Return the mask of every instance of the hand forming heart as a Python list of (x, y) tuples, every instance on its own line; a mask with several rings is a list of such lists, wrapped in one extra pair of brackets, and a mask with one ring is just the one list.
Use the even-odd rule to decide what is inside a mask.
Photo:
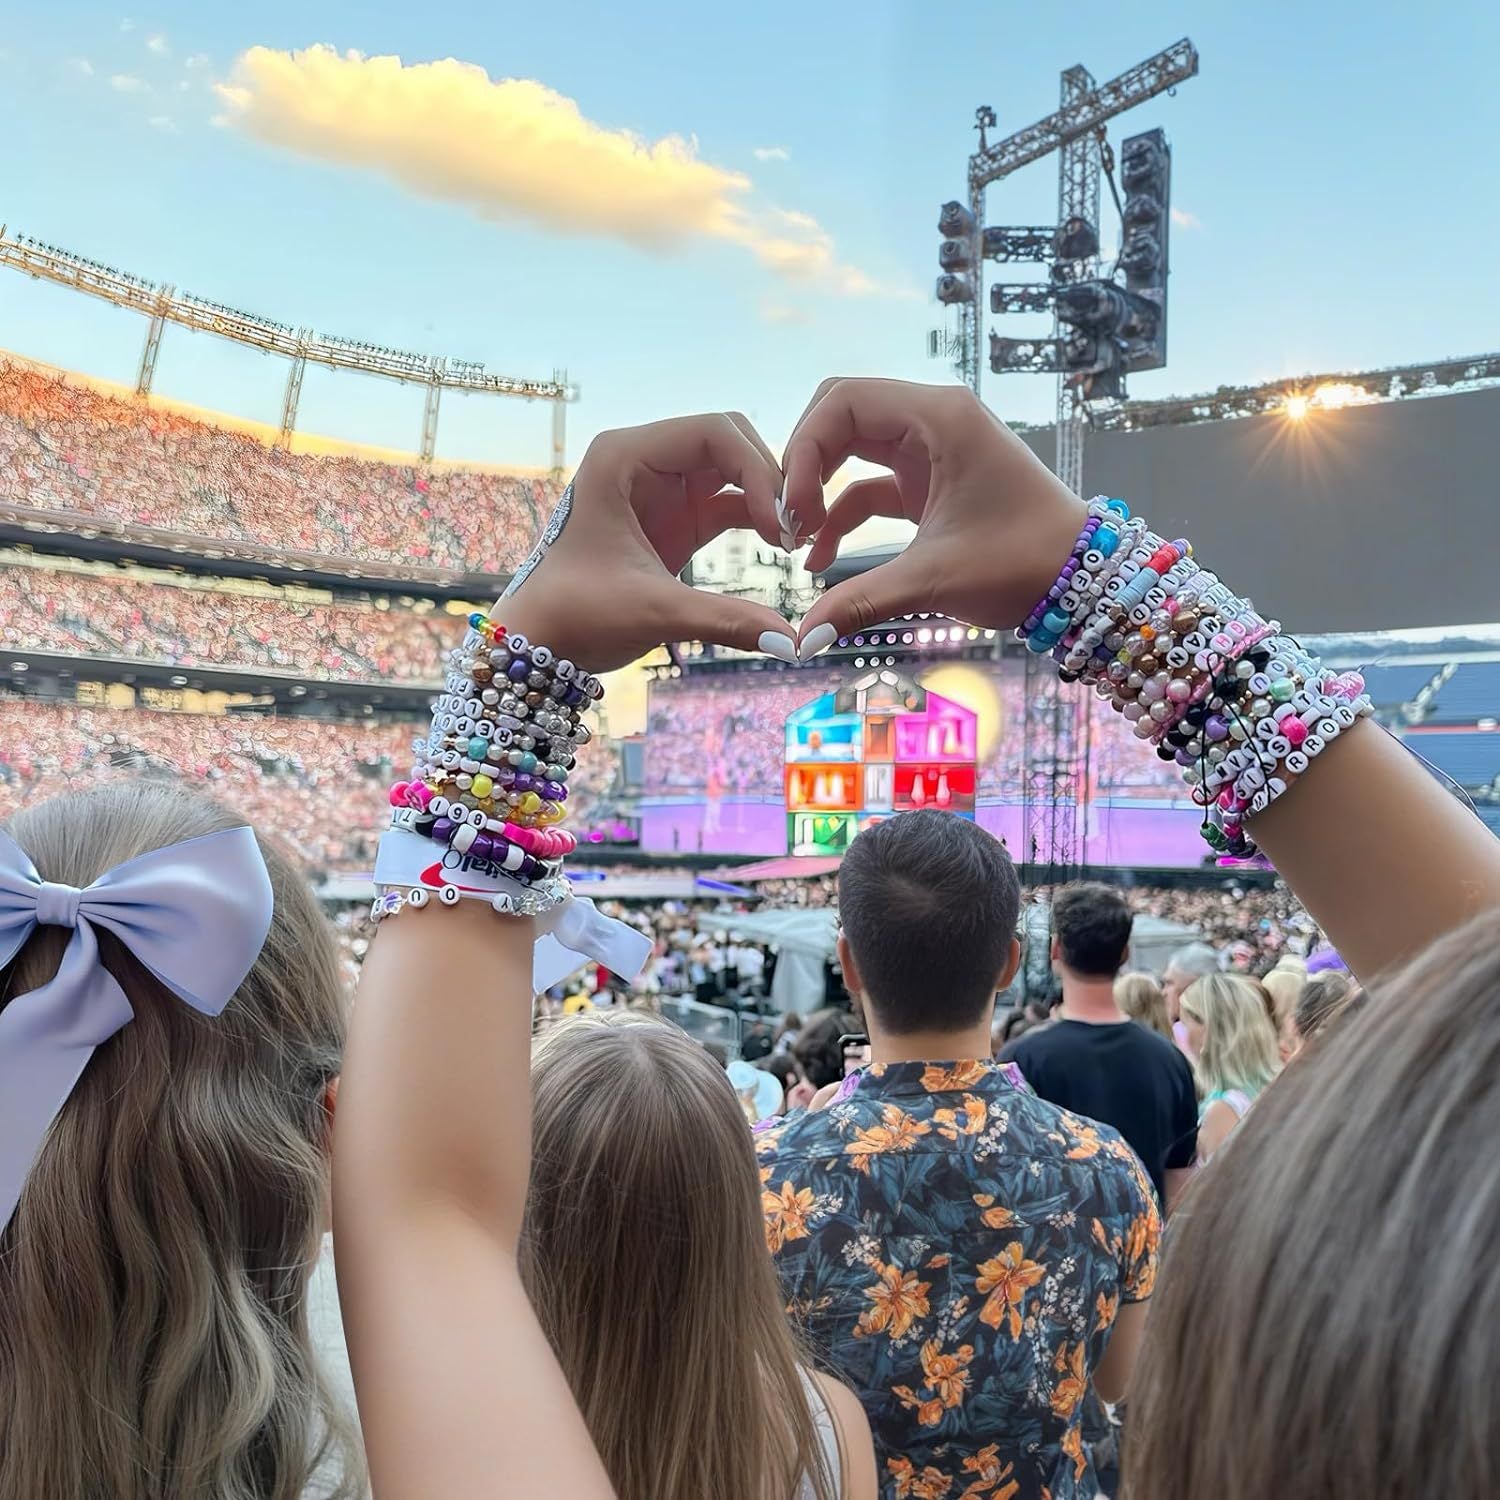
[[(1050, 584), (1082, 524), (1084, 505), (966, 389), (876, 380), (831, 380), (820, 387), (788, 442), (783, 472), (748, 420), (736, 413), (683, 418), (603, 434), (591, 445), (543, 539), (497, 608), (502, 620), (598, 672), (623, 665), (665, 640), (696, 639), (805, 661), (848, 633), (903, 614), (929, 610), (988, 627), (1015, 626)], [(827, 591), (800, 624), (800, 650), (776, 612), (747, 600), (693, 589), (676, 577), (699, 548), (725, 531), (744, 526), (784, 549), (812, 537), (808, 570), (821, 571), (833, 561), (840, 538), (876, 514), (913, 520), (918, 532), (896, 559)], [(851, 455), (885, 465), (889, 475), (854, 481), (826, 508), (822, 486)]]

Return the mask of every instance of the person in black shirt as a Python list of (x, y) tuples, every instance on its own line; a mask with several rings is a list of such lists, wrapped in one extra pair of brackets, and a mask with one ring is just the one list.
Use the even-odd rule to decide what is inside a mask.
[(1197, 1102), (1190, 1064), (1172, 1043), (1125, 1016), (1114, 999), (1113, 983), (1127, 956), (1133, 915), (1117, 891), (1103, 884), (1080, 884), (1060, 888), (1052, 905), (1052, 961), (1062, 983), (1063, 1001), (1051, 1025), (1024, 1034), (1001, 1051), (1002, 1061), (1015, 1061), (1038, 1095), (1069, 1110), (1116, 1127), (1141, 1159), (1165, 1209), (1175, 1200), (1196, 1155)]

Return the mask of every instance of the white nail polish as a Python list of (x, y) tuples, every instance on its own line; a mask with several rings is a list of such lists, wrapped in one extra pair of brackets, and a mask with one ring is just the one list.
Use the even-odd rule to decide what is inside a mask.
[(829, 648), (837, 638), (836, 628), (830, 623), (824, 622), (810, 631), (801, 643), (799, 650), (799, 660), (807, 661)]
[(798, 660), (798, 656), (796, 644), (792, 637), (782, 632), (768, 630), (762, 632), (758, 640), (758, 649), (764, 654), (794, 665)]

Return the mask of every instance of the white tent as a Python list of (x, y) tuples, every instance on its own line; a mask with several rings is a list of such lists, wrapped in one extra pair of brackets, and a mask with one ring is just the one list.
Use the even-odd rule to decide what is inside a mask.
[(722, 925), (752, 941), (775, 946), (778, 951), (770, 998), (772, 1008), (781, 1012), (792, 1010), (804, 1013), (822, 1007), (824, 994), (824, 964), (835, 955), (838, 926), (837, 910), (829, 907), (808, 907), (736, 913), (723, 919)]

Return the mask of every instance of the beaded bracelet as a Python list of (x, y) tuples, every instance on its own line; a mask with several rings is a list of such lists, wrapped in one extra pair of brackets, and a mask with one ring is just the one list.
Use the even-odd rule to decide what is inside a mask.
[(1148, 530), (1121, 501), (1098, 498), (1090, 503), (1090, 520), (1119, 527), (1120, 539), (1109, 552), (1076, 544), (1053, 586), (1022, 626), (1028, 647), (1039, 654), (1050, 650), (1063, 681), (1082, 681), (1133, 722), (1136, 736), (1155, 744), (1159, 755), (1182, 766), (1193, 800), (1204, 809), (1203, 834), (1210, 846), (1240, 856), (1255, 852), (1243, 822), (1268, 807), (1333, 739), (1373, 709), (1357, 674), (1328, 675), (1314, 658), (1194, 561), (1186, 540), (1166, 541)]

